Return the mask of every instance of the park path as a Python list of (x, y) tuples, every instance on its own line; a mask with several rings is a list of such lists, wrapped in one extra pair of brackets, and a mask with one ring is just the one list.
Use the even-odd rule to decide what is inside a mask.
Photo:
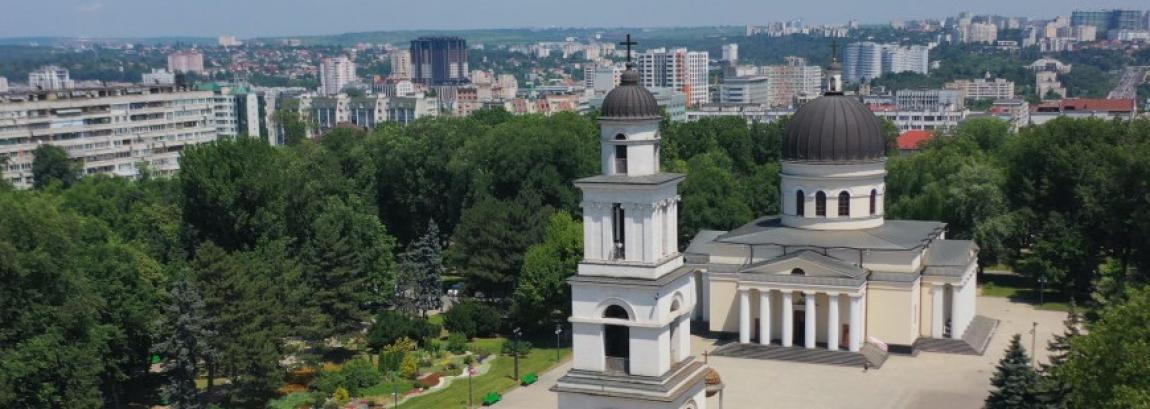
[(571, 364), (570, 358), (562, 364), (540, 374), (539, 379), (535, 384), (525, 387), (518, 387), (506, 393), (501, 402), (495, 405), (500, 408), (535, 409), (557, 408), (557, 395), (547, 389), (556, 384), (558, 379), (569, 371)]

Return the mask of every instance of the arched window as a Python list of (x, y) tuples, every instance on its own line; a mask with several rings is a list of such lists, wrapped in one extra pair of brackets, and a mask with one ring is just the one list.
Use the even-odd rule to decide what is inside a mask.
[(869, 206), (869, 212), (871, 216), (875, 215), (877, 211), (876, 204), (877, 206), (877, 189), (873, 189), (870, 193)]
[(820, 216), (825, 217), (826, 215), (826, 194), (821, 191), (816, 194), (816, 216)]
[[(627, 146), (621, 144), (619, 145), (615, 145), (615, 174), (627, 174)], [(626, 138), (624, 134), (620, 133), (615, 136), (615, 140), (625, 140)]]
[(618, 305), (610, 305), (604, 310), (603, 314), (603, 318), (610, 318), (627, 320), (629, 319), (629, 315), (626, 310), (622, 307)]
[(838, 215), (841, 217), (850, 217), (850, 194), (846, 191), (841, 191), (838, 197)]
[(805, 216), (805, 193), (801, 190), (797, 190), (795, 198), (795, 214), (798, 216)]
[(790, 274), (796, 276), (805, 276), (805, 271), (800, 268), (793, 268)]
[(626, 136), (622, 133), (618, 133), (620, 134), (615, 135), (614, 139), (617, 140), (626, 140)]

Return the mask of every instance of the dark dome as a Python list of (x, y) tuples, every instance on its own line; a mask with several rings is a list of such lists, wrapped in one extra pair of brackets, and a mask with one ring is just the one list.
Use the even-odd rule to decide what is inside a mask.
[(787, 130), (787, 135), (782, 151), (784, 160), (829, 162), (842, 161), (847, 162), (877, 160), (886, 157), (886, 144), (879, 119), (864, 105), (856, 98), (839, 94), (827, 94), (803, 105), (792, 117)]
[(600, 110), (600, 117), (608, 119), (649, 119), (662, 118), (655, 97), (644, 87), (638, 84), (639, 76), (636, 71), (629, 69), (622, 73), (620, 85), (609, 92), (603, 101)]

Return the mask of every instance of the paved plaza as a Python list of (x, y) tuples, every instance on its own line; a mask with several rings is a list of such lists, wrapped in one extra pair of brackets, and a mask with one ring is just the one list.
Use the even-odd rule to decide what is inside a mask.
[[(1045, 357), (1045, 345), (1052, 335), (1062, 331), (1063, 312), (1035, 310), (1032, 306), (994, 297), (978, 297), (978, 314), (1001, 320), (1000, 324), (984, 356), (954, 355), (922, 352), (916, 357), (891, 355), (881, 369), (866, 371), (858, 368), (718, 357), (709, 357), (709, 364), (720, 373), (726, 387), (723, 398), (723, 409), (766, 408), (980, 408), (990, 388), (989, 379), (997, 362), (1013, 334), (1022, 334), (1025, 346), (1030, 349), (1032, 322), (1038, 322), (1037, 343), (1041, 356)], [(556, 395), (546, 390), (570, 368), (568, 364), (544, 374), (536, 385), (509, 392), (497, 407), (511, 409), (547, 409), (556, 407)], [(693, 341), (693, 353), (697, 356), (714, 348), (714, 340), (695, 337)], [(717, 401), (709, 399), (710, 409), (718, 409)]]

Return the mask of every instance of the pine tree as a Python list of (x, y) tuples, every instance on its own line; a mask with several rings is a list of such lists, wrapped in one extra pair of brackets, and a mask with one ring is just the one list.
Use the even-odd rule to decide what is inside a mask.
[(405, 276), (400, 296), (407, 299), (405, 303), (409, 310), (426, 316), (427, 311), (441, 308), (442, 286), (442, 275), (445, 269), (443, 263), (442, 250), (439, 239), (439, 230), (437, 225), (432, 219), (429, 223), (426, 233), (413, 243), (410, 247), (402, 256), (402, 269)]
[(1035, 393), (1038, 380), (1038, 373), (1031, 367), (1030, 360), (1020, 340), (1020, 335), (1014, 334), (1003, 358), (998, 363), (995, 374), (991, 377), (991, 383), (995, 388), (986, 399), (986, 409), (1028, 409), (1041, 407), (1038, 403)]
[(207, 340), (215, 334), (209, 329), (211, 325), (210, 318), (204, 315), (205, 306), (198, 291), (192, 283), (185, 279), (180, 279), (173, 284), (170, 303), (165, 308), (165, 320), (166, 338), (157, 344), (156, 351), (169, 359), (166, 367), (169, 383), (161, 390), (165, 400), (175, 409), (196, 409), (204, 407), (195, 383), (198, 375), (200, 359), (214, 355), (208, 346)]
[(1045, 408), (1065, 408), (1067, 400), (1072, 388), (1071, 383), (1066, 378), (1061, 369), (1069, 357), (1071, 350), (1071, 342), (1081, 335), (1081, 316), (1077, 311), (1076, 305), (1072, 297), (1067, 317), (1063, 322), (1066, 330), (1061, 334), (1055, 334), (1048, 343), (1047, 348), (1049, 352), (1049, 362), (1042, 364), (1040, 372), (1041, 376), (1038, 387), (1038, 397)]

